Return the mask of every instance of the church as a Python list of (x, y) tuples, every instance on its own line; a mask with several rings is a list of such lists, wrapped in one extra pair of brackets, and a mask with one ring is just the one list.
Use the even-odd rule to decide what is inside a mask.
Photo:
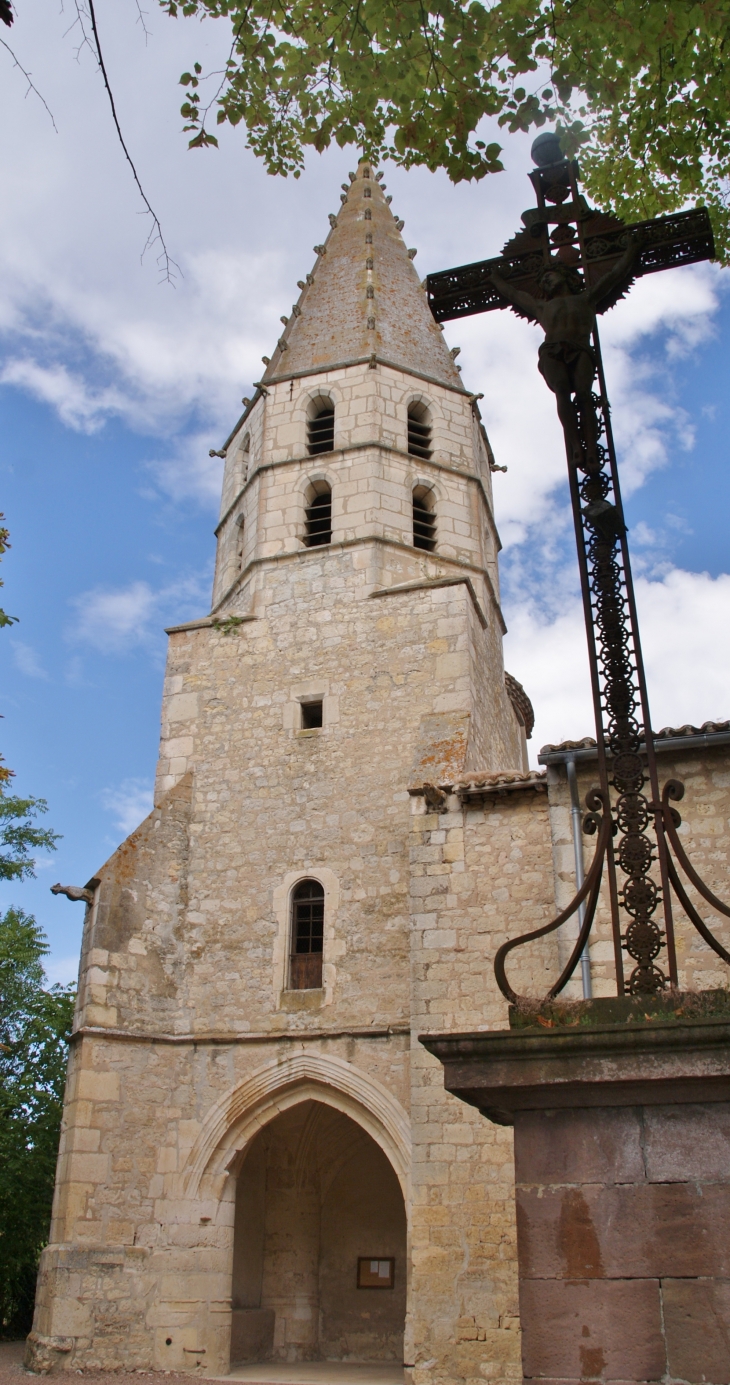
[[(510, 937), (547, 923), (575, 892), (571, 782), (582, 799), (595, 779), (596, 746), (590, 738), (544, 749), (537, 772), (526, 761), (534, 714), (527, 693), (504, 669), (491, 451), (479, 410), (435, 322), (379, 173), (360, 162), (262, 376), (227, 442), (211, 614), (170, 629), (154, 810), (88, 883), (79, 985), (51, 1234), (42, 1258), (28, 1362), (34, 1370), (163, 1370), (221, 1377), (238, 1363), (364, 1362), (416, 1384), (522, 1381), (512, 1130), (445, 1091), (442, 1067), (418, 1036), (505, 1028), (508, 1008), (494, 981), (493, 954)], [(713, 888), (726, 891), (730, 810), (730, 722), (660, 732), (662, 770), (685, 779), (684, 842)], [(517, 989), (543, 995), (573, 944), (560, 932), (511, 967)], [(723, 964), (679, 923), (678, 952), (683, 985), (725, 985)], [(595, 995), (611, 991), (609, 911), (601, 905), (586, 970)]]

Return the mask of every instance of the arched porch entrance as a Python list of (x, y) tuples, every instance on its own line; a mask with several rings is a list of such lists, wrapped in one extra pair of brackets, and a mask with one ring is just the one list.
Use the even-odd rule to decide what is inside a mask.
[(400, 1182), (388, 1157), (363, 1126), (339, 1109), (302, 1093), (302, 1098), (268, 1121), (248, 1143), (237, 1171), (233, 1257), (231, 1362), (320, 1360), (402, 1362), (406, 1306), (407, 1252), (406, 1211)]

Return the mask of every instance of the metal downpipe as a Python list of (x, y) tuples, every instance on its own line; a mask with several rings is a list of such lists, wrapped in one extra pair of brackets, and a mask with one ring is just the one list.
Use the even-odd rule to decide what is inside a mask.
[[(584, 871), (582, 832), (582, 818), (578, 790), (575, 762), (573, 758), (567, 757), (565, 761), (571, 804), (571, 820), (574, 851), (576, 886), (578, 890), (583, 886), (585, 876)], [(583, 995), (584, 999), (590, 999), (593, 995), (588, 941), (586, 943), (580, 958)], [(584, 900), (578, 907), (579, 931), (584, 921), (586, 905)]]

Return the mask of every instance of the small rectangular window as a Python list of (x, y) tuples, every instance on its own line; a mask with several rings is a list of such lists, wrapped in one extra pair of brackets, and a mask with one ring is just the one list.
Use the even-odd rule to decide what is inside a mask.
[(393, 1257), (381, 1257), (377, 1258), (359, 1257), (357, 1265), (357, 1289), (394, 1289), (394, 1269), (395, 1261)]
[(323, 701), (312, 701), (301, 703), (301, 721), (302, 729), (315, 729), (323, 727)]

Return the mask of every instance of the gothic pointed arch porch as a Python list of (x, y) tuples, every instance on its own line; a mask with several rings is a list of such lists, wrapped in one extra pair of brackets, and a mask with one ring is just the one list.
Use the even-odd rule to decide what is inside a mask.
[(188, 1198), (221, 1200), (227, 1179), (253, 1137), (277, 1114), (307, 1099), (328, 1105), (350, 1117), (370, 1135), (389, 1160), (400, 1184), (407, 1210), (410, 1206), (411, 1136), (408, 1116), (396, 1097), (377, 1079), (342, 1059), (321, 1054), (299, 1053), (281, 1062), (269, 1063), (222, 1095), (207, 1114), (187, 1160), (183, 1173), (185, 1194)]

